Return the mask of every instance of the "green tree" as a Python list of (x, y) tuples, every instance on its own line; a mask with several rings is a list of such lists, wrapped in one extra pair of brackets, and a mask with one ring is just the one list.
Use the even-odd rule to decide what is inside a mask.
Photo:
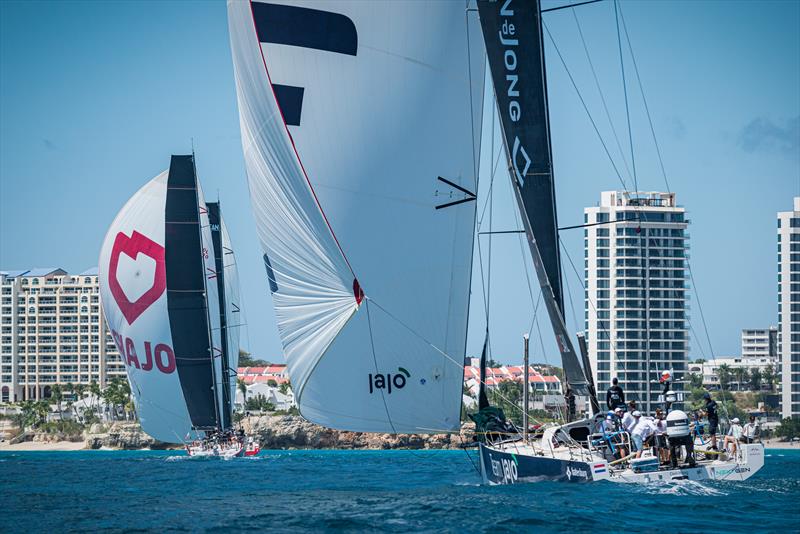
[(267, 385), (271, 387), (276, 387), (278, 386), (277, 381), (273, 379), (269, 379), (267, 382)]
[(506, 380), (501, 382), (495, 387), (488, 389), (491, 404), (502, 409), (506, 417), (519, 424), (522, 419), (521, 401), (523, 392), (523, 386), (521, 382), (510, 380)]
[(287, 381), (281, 384), (280, 385), (278, 389), (279, 389), (280, 393), (285, 394), (283, 395), (288, 395), (289, 391), (291, 388), (291, 382)]
[(749, 382), (749, 386), (752, 391), (760, 391), (761, 387), (762, 379), (762, 374), (759, 369), (754, 367), (750, 369)]
[(51, 391), (51, 398), (56, 404), (56, 409), (59, 416), (59, 420), (63, 421), (62, 402), (64, 397), (62, 388), (61, 384), (56, 383), (52, 386)]
[(691, 389), (697, 389), (702, 388), (703, 377), (702, 373), (694, 373), (689, 375), (689, 384)]
[(730, 384), (732, 377), (731, 367), (726, 364), (721, 364), (718, 368), (717, 372), (721, 389), (725, 390), (729, 389)]
[(245, 383), (242, 379), (238, 378), (237, 379), (237, 386), (240, 392), (242, 393), (243, 397), (243, 406), (246, 406), (247, 402), (247, 393), (248, 393), (246, 384)]
[(103, 397), (110, 406), (112, 419), (116, 419), (120, 409), (124, 412), (126, 404), (130, 403), (130, 389), (128, 381), (115, 376), (109, 383), (109, 384), (102, 393)]
[(762, 372), (762, 378), (764, 382), (768, 385), (770, 393), (774, 391), (777, 380), (777, 374), (773, 365), (769, 364)]
[(34, 421), (33, 426), (36, 427), (40, 426), (46, 422), (47, 417), (50, 412), (50, 405), (48, 401), (42, 400), (33, 402), (33, 411)]
[(738, 385), (741, 391), (745, 385), (748, 379), (748, 372), (746, 368), (742, 367), (735, 367), (732, 372)]
[(245, 367), (262, 366), (266, 366), (271, 363), (264, 360), (252, 358), (250, 353), (243, 349), (239, 349), (239, 366)]
[(89, 392), (94, 396), (94, 402), (96, 411), (99, 411), (99, 404), (102, 393), (100, 386), (96, 382), (92, 381), (88, 388)]
[(246, 403), (245, 406), (246, 410), (251, 411), (258, 411), (271, 412), (275, 410), (275, 406), (270, 402), (267, 399), (264, 395), (259, 394), (255, 397), (251, 397)]
[(792, 440), (795, 438), (800, 437), (800, 420), (785, 417), (775, 431), (775, 436), (782, 437)]

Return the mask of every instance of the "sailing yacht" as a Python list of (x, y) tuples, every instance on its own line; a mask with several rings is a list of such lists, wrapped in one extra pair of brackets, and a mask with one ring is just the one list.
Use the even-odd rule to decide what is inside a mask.
[[(374, 3), (344, 0), (276, 2), (228, 0), (228, 14), (244, 156), (253, 208), (281, 340), (301, 414), (315, 423), (344, 430), (389, 433), (459, 432), (475, 226), (485, 63), (488, 58), (516, 202), (564, 368), (569, 425), (548, 427), (532, 439), (503, 422), (479, 444), (483, 479), (490, 484), (550, 479), (577, 481), (605, 480), (645, 482), (645, 477), (744, 479), (763, 464), (763, 447), (743, 446), (737, 460), (671, 473), (641, 473), (612, 464), (592, 440), (590, 420), (576, 419), (575, 397), (588, 397), (595, 413), (598, 409), (587, 355), (577, 353), (565, 326), (539, 1), (512, 0)], [(482, 421), (497, 420), (500, 414), (481, 401)]]
[(238, 279), (234, 255), (219, 203), (206, 203), (197, 178), (193, 155), (172, 156), (169, 169), (146, 183), (125, 205), (114, 220), (103, 242), (99, 262), (100, 291), (107, 323), (125, 365), (140, 422), (144, 431), (160, 441), (185, 445), (189, 455), (230, 457), (245, 454), (250, 442), (244, 435), (234, 435), (233, 404), (239, 348), (240, 317)]

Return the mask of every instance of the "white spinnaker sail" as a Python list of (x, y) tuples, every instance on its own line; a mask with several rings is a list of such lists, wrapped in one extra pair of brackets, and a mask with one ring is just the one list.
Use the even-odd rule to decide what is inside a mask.
[(165, 247), (165, 209), (168, 172), (165, 171), (150, 181), (131, 198), (115, 218), (103, 242), (99, 262), (99, 278), (101, 298), (107, 323), (124, 361), (141, 425), (148, 434), (162, 441), (176, 443), (193, 436), (192, 426), (177, 371), (167, 307)]
[[(295, 393), (303, 416), (326, 426), (364, 431), (404, 433), (455, 430), (459, 425), (475, 211), (474, 201), (436, 210), (435, 206), (468, 197), (465, 193), (436, 179), (442, 177), (469, 191), (475, 192), (484, 67), (483, 45), (475, 11), (468, 11), (466, 2), (373, 2), (351, 1), (273, 3), (229, 1), (229, 20), (246, 167), (281, 337)], [(357, 280), (367, 297), (361, 305)]]

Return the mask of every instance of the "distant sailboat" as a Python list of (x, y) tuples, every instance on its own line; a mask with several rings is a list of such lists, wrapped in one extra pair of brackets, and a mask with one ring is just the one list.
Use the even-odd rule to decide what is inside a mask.
[[(472, 263), (485, 58), (491, 68), (514, 193), (545, 304), (562, 358), (569, 419), (575, 418), (575, 396), (588, 396), (593, 412), (598, 410), (588, 357), (577, 353), (565, 326), (539, 1), (475, 1), (370, 3), (357, 1), (242, 2), (230, 0), (228, 10), (244, 154), (253, 205), (280, 334), (300, 410), (305, 418), (329, 427), (370, 432), (414, 433), (458, 431)], [(613, 466), (591, 441), (591, 420), (578, 420), (563, 426), (551, 426), (533, 442), (511, 426), (495, 440), (482, 440), (480, 451), (483, 479), (489, 483), (550, 480), (642, 482), (652, 476)], [(763, 446), (742, 445), (739, 459), (659, 475), (668, 478), (746, 479), (763, 464)], [(482, 387), (479, 406), (489, 406)]]
[(245, 443), (240, 439), (231, 439), (233, 427), (233, 403), (239, 347), (238, 326), (242, 323), (238, 306), (238, 281), (233, 253), (218, 203), (206, 203), (197, 180), (193, 156), (173, 156), (169, 170), (152, 179), (130, 199), (114, 220), (104, 241), (99, 260), (100, 290), (107, 322), (124, 361), (143, 431), (166, 443), (185, 443), (190, 454), (232, 456), (244, 453)]

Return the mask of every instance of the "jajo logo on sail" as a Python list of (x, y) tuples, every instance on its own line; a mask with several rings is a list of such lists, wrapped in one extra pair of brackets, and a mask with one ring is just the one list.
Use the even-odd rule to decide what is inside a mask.
[(409, 371), (402, 367), (399, 367), (397, 374), (388, 373), (384, 374), (378, 373), (374, 374), (368, 374), (370, 395), (377, 390), (386, 390), (387, 394), (391, 394), (394, 389), (398, 390), (404, 388), (410, 375)]

